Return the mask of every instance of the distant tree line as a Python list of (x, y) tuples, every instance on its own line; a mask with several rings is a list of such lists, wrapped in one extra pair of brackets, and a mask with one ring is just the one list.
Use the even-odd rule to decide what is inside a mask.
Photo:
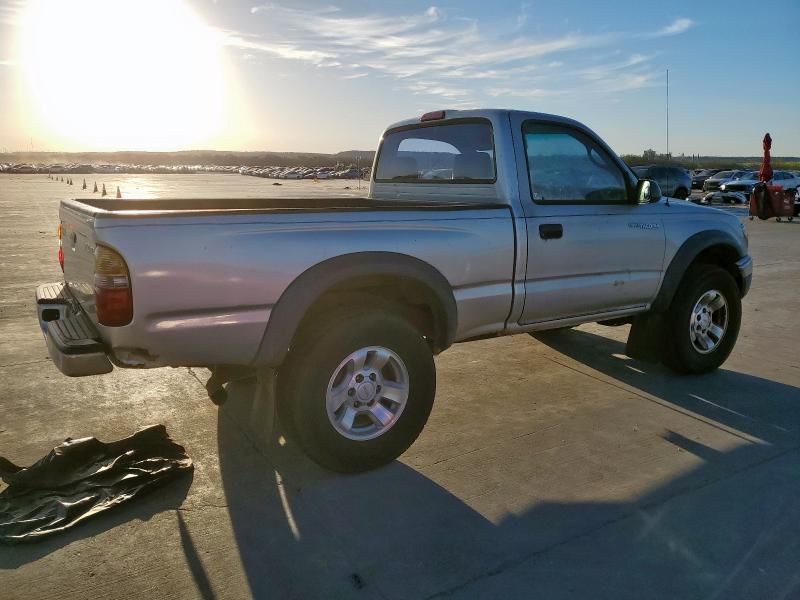
[(305, 166), (312, 167), (329, 166), (333, 167), (339, 164), (355, 164), (358, 160), (362, 166), (370, 166), (374, 156), (374, 151), (347, 151), (335, 153), (269, 152), (241, 152), (193, 150), (194, 151), (158, 152), (130, 151), (65, 153), (61, 152), (28, 152), (0, 153), (0, 163), (52, 164), (61, 163), (94, 164), (159, 165), (173, 166), (178, 165), (260, 166), (281, 166), (294, 167)]
[[(645, 159), (640, 155), (621, 155), (622, 160), (629, 166), (652, 165), (660, 165), (677, 166), (689, 169), (701, 168), (732, 169), (758, 169), (761, 164), (762, 157), (718, 157), (712, 156), (688, 157), (674, 157), (668, 158), (661, 156)], [(772, 157), (771, 164), (774, 169), (791, 170), (800, 170), (800, 157)]]

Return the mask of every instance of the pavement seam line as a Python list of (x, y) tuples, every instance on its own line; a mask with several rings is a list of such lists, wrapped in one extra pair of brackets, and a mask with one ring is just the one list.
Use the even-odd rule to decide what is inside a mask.
[[(669, 410), (676, 412), (682, 415), (696, 420), (714, 428), (739, 438), (750, 443), (763, 443), (760, 439), (743, 433), (739, 431), (708, 420), (700, 415), (675, 406), (668, 402), (624, 384), (617, 383), (612, 380), (607, 380), (592, 373), (586, 372), (576, 367), (560, 361), (544, 352), (543, 354), (547, 359), (559, 365), (620, 390), (631, 394)], [(771, 424), (755, 419), (751, 417), (751, 420), (766, 426)]]
[(50, 361), (49, 357), (44, 359), (37, 360), (6, 364), (0, 364), (0, 368), (6, 368), (10, 367), (27, 365), (32, 364), (36, 364)]
[(623, 515), (609, 519), (587, 530), (543, 548), (504, 562), (490, 570), (475, 576), (460, 584), (439, 592), (427, 596), (425, 600), (447, 597), (484, 579), (499, 575), (508, 570), (565, 545), (589, 536), (615, 524), (631, 518), (636, 512), (650, 510), (662, 505), (674, 499), (703, 489), (732, 478), (744, 472), (781, 458), (786, 455), (800, 450), (800, 444), (786, 449), (776, 454), (746, 465), (742, 467), (709, 479), (697, 485), (680, 489), (658, 500), (637, 506), (633, 505), (633, 510)]

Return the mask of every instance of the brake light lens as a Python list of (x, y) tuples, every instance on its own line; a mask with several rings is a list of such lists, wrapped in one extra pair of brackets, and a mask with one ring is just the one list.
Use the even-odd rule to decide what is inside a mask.
[(114, 250), (98, 244), (95, 249), (94, 290), (95, 300), (98, 322), (103, 325), (110, 326), (123, 326), (128, 324), (132, 319), (133, 312), (132, 297), (128, 268), (122, 256)]
[(57, 255), (59, 264), (63, 273), (64, 269), (64, 257), (62, 243), (62, 226), (60, 222), (57, 228), (58, 248)]
[(445, 118), (445, 111), (442, 110), (430, 112), (423, 114), (420, 120), (422, 122), (438, 120), (441, 120)]

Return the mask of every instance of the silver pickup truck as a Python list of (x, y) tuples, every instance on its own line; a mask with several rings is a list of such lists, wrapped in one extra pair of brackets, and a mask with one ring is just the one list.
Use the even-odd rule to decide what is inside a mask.
[(339, 471), (360, 471), (391, 461), (413, 443), (428, 418), (435, 395), (434, 356), (457, 342), (599, 322), (612, 325), (632, 323), (626, 353), (641, 360), (661, 361), (680, 373), (701, 373), (717, 368), (733, 350), (741, 322), (741, 300), (750, 286), (752, 265), (743, 224), (732, 214), (663, 197), (656, 183), (638, 179), (600, 138), (579, 122), (553, 115), (505, 110), (436, 111), (389, 126), (379, 142), (368, 198), (169, 200), (66, 200), (60, 206), (60, 254), (65, 282), (42, 285), (37, 290), (38, 315), (51, 357), (63, 374), (74, 376), (103, 374), (117, 367), (205, 366), (223, 375), (229, 368), (271, 374), (275, 393), (269, 396), (284, 430), (318, 463)]

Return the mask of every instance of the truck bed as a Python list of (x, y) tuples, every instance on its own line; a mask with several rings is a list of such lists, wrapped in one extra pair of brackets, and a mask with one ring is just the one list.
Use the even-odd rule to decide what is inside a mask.
[[(516, 244), (513, 219), (509, 205), (452, 200), (420, 202), (406, 199), (374, 200), (350, 197), (320, 197), (316, 198), (217, 198), (148, 200), (92, 198), (62, 201), (61, 214), (65, 280), (71, 295), (87, 315), (117, 363), (127, 366), (180, 366), (255, 363), (273, 307), (292, 282), (314, 266), (341, 256), (380, 253), (406, 257), (428, 265), (446, 279), (458, 304), (457, 336), (465, 338), (502, 329), (511, 307)], [(127, 263), (133, 298), (133, 319), (127, 326), (105, 326), (97, 320), (94, 294), (95, 250), (99, 244), (119, 253)]]
[(222, 214), (241, 213), (286, 213), (332, 211), (407, 211), (427, 210), (432, 211), (490, 209), (506, 208), (501, 203), (469, 202), (451, 200), (425, 201), (394, 200), (390, 199), (372, 200), (367, 198), (345, 197), (299, 198), (244, 198), (144, 199), (105, 199), (89, 198), (64, 201), (64, 205), (74, 210), (105, 217), (168, 216), (185, 216), (212, 213)]

